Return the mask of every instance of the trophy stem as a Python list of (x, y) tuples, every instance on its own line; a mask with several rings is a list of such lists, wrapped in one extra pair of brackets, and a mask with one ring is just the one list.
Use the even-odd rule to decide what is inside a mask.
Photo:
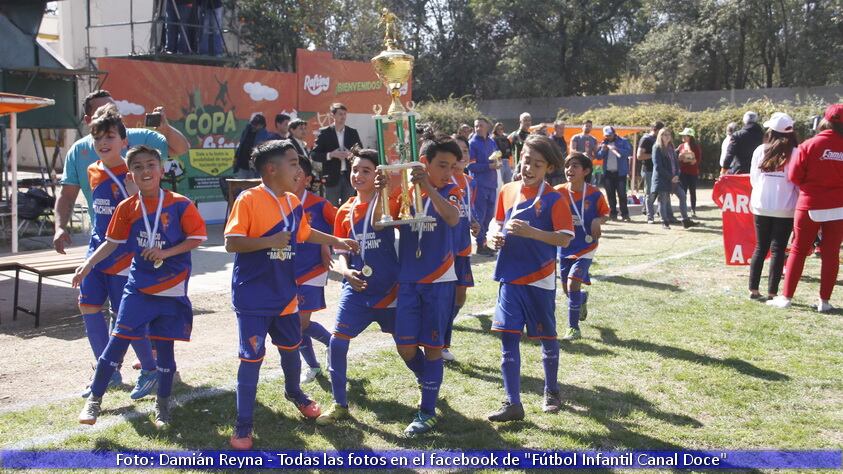
[(402, 181), (402, 189), (401, 204), (399, 214), (399, 220), (408, 220), (412, 218), (412, 214), (410, 212), (410, 203), (409, 188), (410, 190), (408, 175), (412, 168), (401, 171)]
[(422, 198), (421, 186), (417, 182), (414, 186), (415, 208), (416, 211), (415, 216), (416, 220), (425, 216), (425, 211)]
[(389, 194), (387, 188), (382, 188), (380, 191), (380, 202), (382, 215), (380, 221), (381, 224), (392, 222), (392, 218), (389, 207)]

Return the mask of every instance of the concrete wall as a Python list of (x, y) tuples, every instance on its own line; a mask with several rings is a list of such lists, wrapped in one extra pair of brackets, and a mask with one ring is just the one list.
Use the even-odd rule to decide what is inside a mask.
[(518, 121), (518, 116), (525, 111), (530, 112), (534, 122), (554, 120), (559, 109), (564, 108), (570, 113), (577, 114), (593, 109), (611, 105), (628, 106), (644, 103), (659, 103), (676, 104), (691, 110), (702, 110), (715, 107), (722, 102), (739, 104), (751, 100), (767, 98), (776, 101), (802, 102), (809, 97), (817, 97), (829, 102), (839, 102), (843, 96), (843, 86), (828, 86), (826, 87), (754, 89), (650, 94), (556, 97), (508, 99), (480, 101), (478, 105), (482, 112), (503, 122), (510, 128)]

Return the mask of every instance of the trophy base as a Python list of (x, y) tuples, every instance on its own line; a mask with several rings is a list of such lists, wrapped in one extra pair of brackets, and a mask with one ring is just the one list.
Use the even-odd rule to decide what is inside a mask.
[(395, 219), (387, 221), (382, 220), (378, 223), (383, 226), (396, 226), (409, 224), (420, 223), (431, 223), (436, 221), (435, 217), (429, 216), (420, 216), (420, 217), (404, 219)]

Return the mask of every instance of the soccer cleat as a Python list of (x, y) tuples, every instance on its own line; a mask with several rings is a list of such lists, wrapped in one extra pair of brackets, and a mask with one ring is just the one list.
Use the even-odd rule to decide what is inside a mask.
[(817, 306), (817, 311), (821, 313), (832, 312), (835, 308), (830, 304), (828, 300), (820, 300)]
[(513, 404), (505, 400), (499, 410), (488, 415), (487, 419), (490, 421), (497, 422), (520, 421), (524, 419), (525, 415), (522, 403)]
[(170, 425), (171, 418), (169, 397), (157, 397), (155, 403), (155, 426), (160, 429), (165, 428)]
[(545, 391), (542, 409), (544, 413), (553, 413), (557, 412), (561, 409), (562, 405), (559, 390), (555, 391)]
[(348, 407), (344, 407), (336, 403), (334, 403), (328, 410), (326, 413), (320, 415), (316, 420), (316, 424), (322, 426), (332, 425), (341, 420), (347, 419), (351, 417)]
[(579, 320), (584, 322), (587, 318), (588, 313), (587, 306), (588, 294), (587, 292), (583, 292), (583, 300), (580, 307), (580, 311)]
[(417, 413), (413, 421), (404, 429), (404, 435), (408, 437), (416, 437), (427, 433), (433, 430), (438, 421), (435, 415), (428, 414), (420, 410)]
[(79, 415), (79, 423), (90, 425), (94, 425), (101, 411), (101, 407), (102, 397), (98, 397), (91, 395), (87, 399), (83, 408)]
[(141, 372), (135, 386), (130, 395), (131, 399), (136, 400), (144, 397), (150, 394), (157, 386), (159, 378), (159, 372), (156, 370), (141, 370)]
[(568, 329), (565, 335), (562, 339), (562, 340), (566, 341), (570, 341), (577, 340), (582, 338), (580, 330), (575, 328), (568, 328)]
[(308, 399), (306, 403), (302, 403), (298, 402), (295, 398), (285, 393), (285, 398), (293, 403), (304, 417), (310, 419), (314, 419), (318, 418), (321, 414), (321, 410), (317, 402)]
[(441, 355), (442, 353), (442, 359), (447, 362), (455, 361), (456, 359), (454, 355), (448, 350), (450, 349), (443, 349)]
[(238, 450), (250, 450), (253, 445), (252, 431), (251, 426), (236, 426), (234, 432), (234, 433), (230, 439), (230, 444), (233, 449)]
[(788, 308), (791, 304), (791, 299), (780, 295), (767, 301), (766, 304), (770, 306), (782, 309)]
[(647, 224), (655, 224), (655, 223), (654, 219), (648, 219), (647, 222)]
[(311, 383), (315, 380), (317, 376), (321, 374), (322, 370), (319, 366), (315, 368), (309, 368), (301, 374), (300, 380), (300, 384), (307, 384)]

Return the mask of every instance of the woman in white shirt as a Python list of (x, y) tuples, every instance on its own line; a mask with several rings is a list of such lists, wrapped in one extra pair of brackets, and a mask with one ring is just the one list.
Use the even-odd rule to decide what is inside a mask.
[[(756, 246), (750, 263), (749, 284), (750, 298), (760, 300), (771, 299), (777, 295), (786, 257), (785, 253), (793, 226), (793, 218), (798, 196), (798, 189), (787, 177), (788, 166), (797, 152), (798, 139), (793, 130), (794, 120), (786, 113), (775, 113), (764, 125), (767, 129), (764, 142), (753, 153), (750, 172), (752, 188), (750, 208), (754, 216), (756, 236)], [(769, 251), (771, 256), (767, 297), (761, 295), (759, 287), (764, 261)]]

